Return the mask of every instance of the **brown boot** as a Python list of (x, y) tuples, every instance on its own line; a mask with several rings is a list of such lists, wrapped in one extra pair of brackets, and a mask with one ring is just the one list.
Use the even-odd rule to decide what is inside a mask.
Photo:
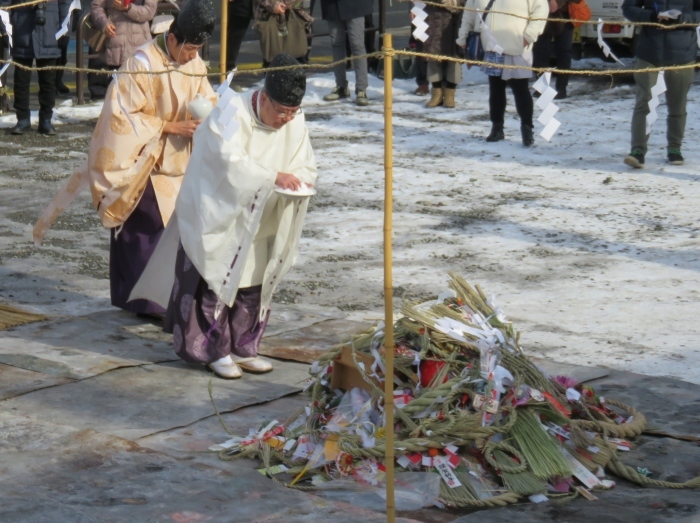
[(437, 88), (433, 87), (431, 91), (431, 99), (427, 102), (426, 107), (431, 108), (437, 107), (443, 105), (443, 88)]
[(456, 89), (446, 88), (444, 90), (444, 108), (455, 108), (455, 95)]

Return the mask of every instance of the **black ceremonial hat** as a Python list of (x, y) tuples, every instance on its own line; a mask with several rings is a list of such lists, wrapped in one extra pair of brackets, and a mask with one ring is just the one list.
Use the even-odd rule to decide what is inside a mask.
[[(265, 91), (272, 100), (282, 105), (290, 107), (295, 107), (300, 106), (306, 90), (306, 77), (303, 69), (287, 69), (289, 70), (270, 71), (266, 73), (265, 82)], [(300, 65), (298, 61), (290, 55), (282, 53), (275, 56), (269, 66), (271, 68), (289, 66), (296, 66)]]
[(178, 31), (188, 44), (202, 45), (211, 35), (214, 29), (217, 16), (214, 6), (211, 0), (189, 0), (178, 14), (176, 21)]

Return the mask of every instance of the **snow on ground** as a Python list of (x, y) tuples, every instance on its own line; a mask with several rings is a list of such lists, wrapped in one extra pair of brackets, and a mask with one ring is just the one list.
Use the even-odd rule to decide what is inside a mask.
[[(505, 142), (490, 144), (483, 140), (488, 131), (488, 91), (483, 74), (471, 70), (457, 92), (457, 109), (425, 109), (426, 99), (413, 95), (413, 81), (394, 81), (394, 271), (395, 301), (430, 298), (444, 288), (447, 271), (454, 271), (491, 293), (522, 332), (522, 344), (529, 353), (568, 363), (602, 366), (700, 383), (699, 293), (700, 243), (696, 209), (700, 188), (698, 139), (700, 98), (695, 84), (690, 94), (684, 166), (665, 165), (665, 104), (659, 108), (660, 118), (654, 127), (645, 170), (632, 170), (621, 163), (629, 148), (629, 125), (633, 103), (632, 84), (610, 87), (610, 78), (572, 79), (569, 99), (558, 102), (561, 127), (550, 144), (538, 137), (534, 148), (523, 148), (510, 93)], [(335, 85), (331, 74), (311, 76), (304, 109), (319, 165), (318, 195), (312, 202), (298, 263), (281, 287), (275, 300), (341, 308), (353, 319), (379, 319), (382, 315), (383, 139), (382, 82), (372, 76), (368, 93), (374, 104), (360, 109), (350, 101), (328, 104), (321, 97)], [(45, 140), (27, 145), (0, 168), (0, 239), (3, 274), (27, 274), (50, 288), (63, 289), (64, 301), (19, 294), (14, 298), (47, 312), (71, 314), (108, 307), (108, 286), (105, 280), (108, 236), (93, 216), (86, 196), (69, 211), (44, 248), (31, 249), (30, 224), (85, 150), (75, 145), (53, 166), (55, 177), (16, 174), (31, 155), (39, 163), (52, 142)], [(95, 117), (94, 108), (66, 108), (59, 118), (71, 121)], [(85, 142), (87, 125), (65, 125), (65, 131)], [(2, 299), (19, 286), (27, 290), (35, 287), (14, 281), (0, 286)], [(17, 211), (27, 200), (33, 202), (29, 211)]]

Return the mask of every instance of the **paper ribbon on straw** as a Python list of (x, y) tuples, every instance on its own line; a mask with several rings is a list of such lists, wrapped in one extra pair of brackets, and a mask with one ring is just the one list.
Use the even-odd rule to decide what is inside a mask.
[(0, 19), (3, 23), (6, 31), (9, 37), (10, 47), (12, 47), (12, 40), (13, 30), (12, 25), (10, 22), (10, 13), (4, 10), (0, 10)]
[(11, 64), (11, 62), (7, 62), (7, 63), (3, 65), (0, 69), (0, 87), (2, 87), (2, 80), (1, 78), (2, 76), (9, 67)]
[(698, 47), (700, 48), (700, 26), (696, 27), (696, 33), (697, 39), (696, 37)]
[(224, 82), (218, 87), (217, 92), (217, 93), (220, 97), (224, 95), (224, 94), (230, 87), (231, 82), (237, 69), (233, 69), (227, 76)]
[(428, 14), (424, 11), (425, 3), (421, 2), (415, 2), (411, 12), (414, 16), (412, 23), (415, 27), (413, 34), (414, 37), (424, 43), (428, 39), (428, 35), (426, 32), (429, 26), (426, 21)]
[(233, 102), (237, 95), (233, 90), (228, 87), (230, 78), (234, 77), (232, 71), (227, 78), (227, 81), (222, 85), (227, 86), (222, 90), (220, 86), (219, 92), (221, 93), (217, 106), (221, 108), (221, 112), (217, 120), (218, 124), (220, 125), (222, 138), (226, 141), (230, 140), (238, 129), (240, 125), (234, 117), (238, 110), (238, 108)]
[(537, 121), (544, 126), (540, 134), (545, 140), (550, 141), (555, 132), (557, 131), (561, 124), (554, 116), (560, 108), (552, 102), (558, 92), (550, 86), (551, 76), (551, 72), (547, 72), (542, 75), (533, 86), (536, 91), (540, 93), (540, 97), (537, 99), (536, 106), (543, 110)]
[(69, 29), (72, 12), (77, 9), (78, 10), (82, 9), (80, 0), (73, 0), (70, 5), (69, 10), (67, 15), (63, 21), (61, 27), (55, 36), (57, 40), (58, 39), (68, 33)]
[(610, 57), (622, 65), (624, 65), (616, 56), (611, 50), (607, 43), (603, 40), (602, 32), (604, 24), (603, 20), (599, 18), (597, 28), (597, 41), (603, 52), (606, 57)]
[(664, 75), (664, 71), (659, 71), (656, 84), (652, 87), (651, 92), (652, 97), (649, 102), (649, 112), (646, 118), (646, 134), (650, 134), (653, 123), (658, 119), (658, 115), (656, 109), (660, 103), (659, 96), (666, 91), (666, 87)]

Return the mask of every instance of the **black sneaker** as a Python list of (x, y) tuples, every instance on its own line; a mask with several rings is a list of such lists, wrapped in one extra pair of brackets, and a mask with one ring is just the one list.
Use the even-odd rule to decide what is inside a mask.
[(634, 148), (628, 156), (624, 160), (625, 164), (634, 168), (640, 169), (644, 167), (645, 159), (644, 154), (640, 148)]
[(668, 162), (672, 165), (684, 165), (684, 159), (681, 153), (680, 149), (668, 149), (667, 154), (667, 158)]

